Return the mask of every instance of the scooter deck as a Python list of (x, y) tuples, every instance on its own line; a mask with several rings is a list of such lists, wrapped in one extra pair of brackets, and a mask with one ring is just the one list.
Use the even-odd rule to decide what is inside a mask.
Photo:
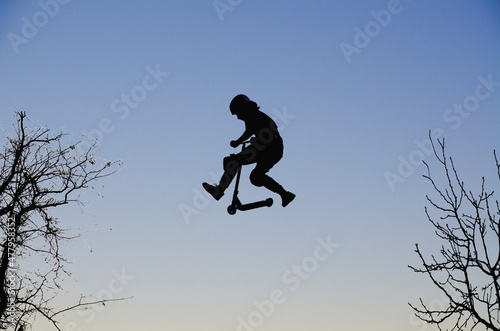
[(245, 211), (258, 208), (268, 206), (266, 207), (271, 207), (273, 203), (273, 202), (272, 198), (268, 198), (268, 199), (260, 201), (244, 204), (240, 203), (239, 200), (235, 202), (235, 201), (230, 205), (228, 206), (227, 210), (230, 215), (234, 215), (235, 214), (237, 210)]
[(240, 210), (243, 211), (263, 207), (267, 206), (268, 207), (272, 206), (273, 202), (274, 201), (270, 198), (268, 198), (268, 199), (260, 201), (250, 203), (246, 204), (242, 204), (236, 207)]

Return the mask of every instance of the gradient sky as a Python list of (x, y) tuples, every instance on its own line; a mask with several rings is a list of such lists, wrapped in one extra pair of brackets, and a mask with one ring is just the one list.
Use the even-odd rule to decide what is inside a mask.
[[(61, 0), (19, 1), (7, 0), (0, 5), (0, 71), (1, 127), (9, 133), (15, 110), (25, 110), (32, 123), (100, 142), (99, 155), (108, 160), (123, 160), (122, 171), (98, 183), (96, 193), (85, 195), (86, 207), (68, 206), (55, 211), (65, 226), (85, 235), (64, 246), (74, 278), (64, 282), (67, 289), (60, 302), (72, 305), (81, 293), (97, 297), (129, 297), (133, 299), (62, 316), (63, 327), (69, 330), (145, 330), (208, 331), (235, 330), (394, 331), (427, 329), (413, 319), (407, 302), (417, 303), (419, 296), (439, 304), (440, 295), (425, 277), (412, 273), (407, 264), (419, 265), (413, 246), (418, 241), (426, 254), (437, 253), (438, 242), (424, 215), (425, 196), (432, 188), (421, 176), (425, 170), (418, 158), (438, 167), (423, 143), (430, 130), (446, 135), (448, 150), (471, 189), (477, 189), (484, 174), (491, 190), (499, 186), (495, 180), (493, 152), (499, 142), (500, 70), (500, 4), (496, 1), (376, 1), (277, 1), (200, 1), (133, 1)], [(269, 208), (227, 215), (230, 192), (218, 203), (201, 195), (201, 184), (220, 172), (223, 157), (233, 151), (228, 142), (239, 137), (245, 127), (227, 109), (231, 98), (242, 92), (258, 103), (263, 111), (275, 118), (285, 142), (285, 155), (269, 174), (298, 196), (285, 210), (279, 205), (279, 197), (248, 183), (249, 168), (244, 168), (239, 197), (245, 201), (273, 197), (277, 203)], [(39, 320), (37, 330), (51, 330), (50, 326)]]

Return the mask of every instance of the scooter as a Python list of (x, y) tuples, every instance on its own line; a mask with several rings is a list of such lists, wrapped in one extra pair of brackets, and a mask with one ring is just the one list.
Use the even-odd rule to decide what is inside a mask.
[[(269, 198), (265, 200), (254, 202), (246, 204), (242, 204), (238, 197), (238, 193), (239, 193), (238, 189), (242, 168), (241, 164), (237, 169), (237, 174), (234, 192), (231, 205), (227, 206), (227, 210), (230, 215), (234, 215), (238, 210), (244, 211), (253, 209), (267, 206), (268, 207), (272, 206), (273, 202), (273, 198)], [(242, 150), (243, 150), (250, 141), (246, 141), (242, 143)]]

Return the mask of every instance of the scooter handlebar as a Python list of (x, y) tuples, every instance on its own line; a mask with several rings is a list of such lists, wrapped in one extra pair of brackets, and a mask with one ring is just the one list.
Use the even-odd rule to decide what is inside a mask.
[(252, 142), (250, 141), (252, 140), (248, 140), (244, 141), (240, 143), (237, 145), (233, 145), (233, 143), (237, 142), (235, 141), (231, 141), (231, 146), (235, 148), (239, 146), (239, 145), (243, 145), (242, 146), (244, 149), (246, 145)]

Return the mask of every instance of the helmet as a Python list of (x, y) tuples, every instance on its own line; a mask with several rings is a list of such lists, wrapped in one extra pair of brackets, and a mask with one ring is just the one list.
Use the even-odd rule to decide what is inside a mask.
[(244, 107), (245, 107), (247, 103), (251, 101), (246, 95), (240, 94), (233, 98), (230, 104), (230, 110), (233, 115)]

